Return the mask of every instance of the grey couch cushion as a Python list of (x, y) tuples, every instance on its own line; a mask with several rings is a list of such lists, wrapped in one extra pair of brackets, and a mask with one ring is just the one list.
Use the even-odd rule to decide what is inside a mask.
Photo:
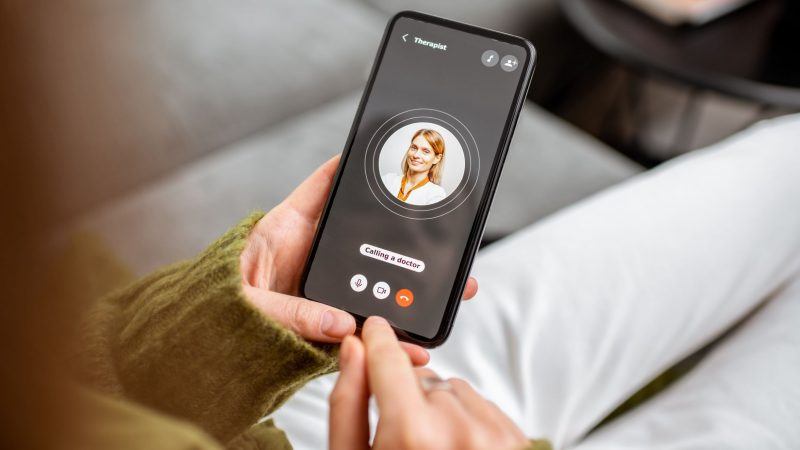
[[(341, 99), (212, 154), (120, 199), (81, 220), (78, 225), (103, 235), (123, 260), (142, 273), (161, 265), (196, 253), (227, 228), (253, 209), (268, 209), (278, 203), (307, 175), (328, 158), (340, 151), (345, 141), (357, 104), (358, 94), (354, 93)], [(521, 118), (487, 228), (487, 236), (496, 236), (510, 232), (584, 196), (633, 174), (638, 170), (599, 144), (532, 105), (528, 105)]]
[(231, 0), (222, 2), (209, 0), (84, 0), (80, 1), (28, 2), (13, 10), (16, 15), (12, 56), (5, 70), (15, 71), (12, 79), (22, 80), (18, 104), (5, 106), (11, 111), (29, 115), (25, 133), (43, 156), (41, 166), (61, 198), (55, 216), (62, 217), (120, 193), (259, 130), (342, 95), (363, 84), (384, 26), (384, 17), (370, 6), (348, 1), (314, 0), (272, 1)]
[(529, 102), (519, 120), (491, 209), (485, 237), (498, 238), (516, 230), (591, 194), (640, 172), (642, 168), (590, 136)]

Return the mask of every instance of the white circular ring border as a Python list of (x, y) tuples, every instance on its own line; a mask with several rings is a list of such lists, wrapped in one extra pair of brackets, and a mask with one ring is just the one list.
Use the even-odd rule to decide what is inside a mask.
[[(455, 210), (469, 198), (477, 185), (477, 182), (480, 175), (480, 157), (476, 140), (469, 129), (458, 119), (452, 115), (443, 111), (432, 108), (414, 108), (399, 113), (391, 117), (379, 126), (368, 142), (364, 154), (364, 174), (370, 191), (379, 204), (389, 211), (398, 216), (414, 220), (429, 220), (441, 217)], [(474, 152), (477, 162), (476, 176), (469, 191), (459, 203), (442, 214), (430, 217), (411, 217), (400, 213), (391, 209), (380, 200), (374, 191), (370, 182), (367, 166), (367, 157), (373, 141), (380, 130), (396, 117), (414, 111), (434, 111), (445, 115), (451, 118), (460, 124), (469, 135), (475, 150)], [(451, 199), (441, 205), (427, 210), (413, 209), (397, 205), (410, 211), (426, 212), (441, 208), (455, 200), (456, 195), (450, 194)], [(439, 118), (427, 116), (417, 116), (401, 121), (400, 123), (419, 118), (437, 119), (447, 123), (447, 121)], [(453, 127), (465, 143), (469, 144), (460, 131)], [(469, 182), (469, 176), (472, 171), (472, 164), (470, 164), (470, 170), (467, 174), (467, 185)], [(388, 131), (385, 131), (379, 140), (381, 141)], [(470, 163), (472, 156), (468, 147), (467, 152), (470, 157)], [(466, 183), (459, 191), (459, 194), (466, 187)], [(376, 151), (373, 159), (380, 153)]]
[[(448, 198), (445, 202), (431, 208), (426, 209), (422, 208), (412, 208), (396, 203), (393, 197), (389, 198), (393, 204), (401, 208), (411, 211), (416, 211), (420, 212), (431, 211), (444, 207), (455, 200), (457, 196), (465, 189), (472, 171), (472, 156), (467, 148), (467, 154), (469, 157), (469, 170), (467, 173), (466, 181), (459, 183), (460, 188), (456, 191), (447, 196)], [(400, 121), (390, 127), (383, 133), (377, 143), (383, 142), (387, 134), (403, 123), (414, 121), (420, 119), (428, 119), (445, 123), (451, 125), (443, 119), (431, 116), (414, 116)], [(373, 154), (373, 158), (372, 165), (374, 170), (377, 157), (379, 159), (379, 152), (376, 150)], [(461, 142), (468, 143), (459, 130), (454, 130), (461, 139)], [(378, 185), (378, 179), (373, 172), (373, 180)], [(372, 138), (367, 148), (371, 146)], [(387, 123), (385, 122), (379, 129)], [(383, 191), (384, 197), (387, 197)], [(421, 206), (429, 206), (427, 205), (418, 205)]]

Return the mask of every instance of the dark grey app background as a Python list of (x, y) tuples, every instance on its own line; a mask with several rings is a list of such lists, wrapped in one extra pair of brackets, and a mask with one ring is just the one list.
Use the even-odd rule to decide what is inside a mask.
[[(364, 316), (381, 315), (397, 327), (428, 338), (434, 337), (439, 328), (489, 176), (526, 62), (526, 50), (519, 46), (401, 16), (392, 29), (337, 189), (305, 285), (305, 294), (310, 298)], [(388, 193), (375, 192), (368, 186), (365, 154), (376, 130), (396, 115), (414, 109), (442, 111), (448, 122), (460, 121), (474, 139), (480, 162), (474, 166), (475, 186), (456, 208), (440, 208), (443, 215), (433, 218), (405, 218), (381, 204), (377, 197)], [(423, 261), (425, 270), (417, 272), (365, 256), (359, 250), (365, 243)], [(485, 67), (480, 58), (486, 50), (496, 50), (500, 57), (512, 54), (519, 62), (516, 70), (507, 73), (499, 65)], [(414, 304), (404, 308), (395, 303), (395, 293), (404, 287), (414, 293)], [(379, 280), (388, 283), (392, 292), (386, 299), (377, 299), (373, 294), (373, 287)], [(363, 274), (368, 280), (368, 287), (360, 293), (351, 289), (350, 280), (356, 274)], [(445, 51), (413, 42), (415, 37), (428, 41), (448, 45)]]

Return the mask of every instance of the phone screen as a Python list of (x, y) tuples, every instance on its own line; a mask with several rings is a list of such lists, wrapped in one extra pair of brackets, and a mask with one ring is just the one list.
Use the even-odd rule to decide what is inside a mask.
[(459, 299), (466, 277), (458, 271), (469, 257), (468, 241), (482, 230), (481, 212), (489, 198), (493, 169), (518, 109), (518, 100), (527, 88), (531, 51), (525, 45), (474, 33), (413, 17), (400, 15), (390, 24), (350, 142), (339, 178), (311, 254), (304, 286), (305, 296), (364, 317), (380, 314), (398, 328), (428, 340), (440, 335), (448, 304)]

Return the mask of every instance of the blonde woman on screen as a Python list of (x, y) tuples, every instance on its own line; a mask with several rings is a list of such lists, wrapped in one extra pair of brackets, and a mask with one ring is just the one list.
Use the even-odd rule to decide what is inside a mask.
[(383, 181), (386, 187), (399, 199), (409, 204), (418, 205), (428, 205), (442, 200), (447, 196), (446, 192), (441, 186), (441, 182), (445, 153), (445, 144), (441, 134), (434, 130), (428, 129), (421, 129), (416, 131), (412, 137), (410, 145), (402, 160), (400, 174), (392, 173), (383, 175)]

